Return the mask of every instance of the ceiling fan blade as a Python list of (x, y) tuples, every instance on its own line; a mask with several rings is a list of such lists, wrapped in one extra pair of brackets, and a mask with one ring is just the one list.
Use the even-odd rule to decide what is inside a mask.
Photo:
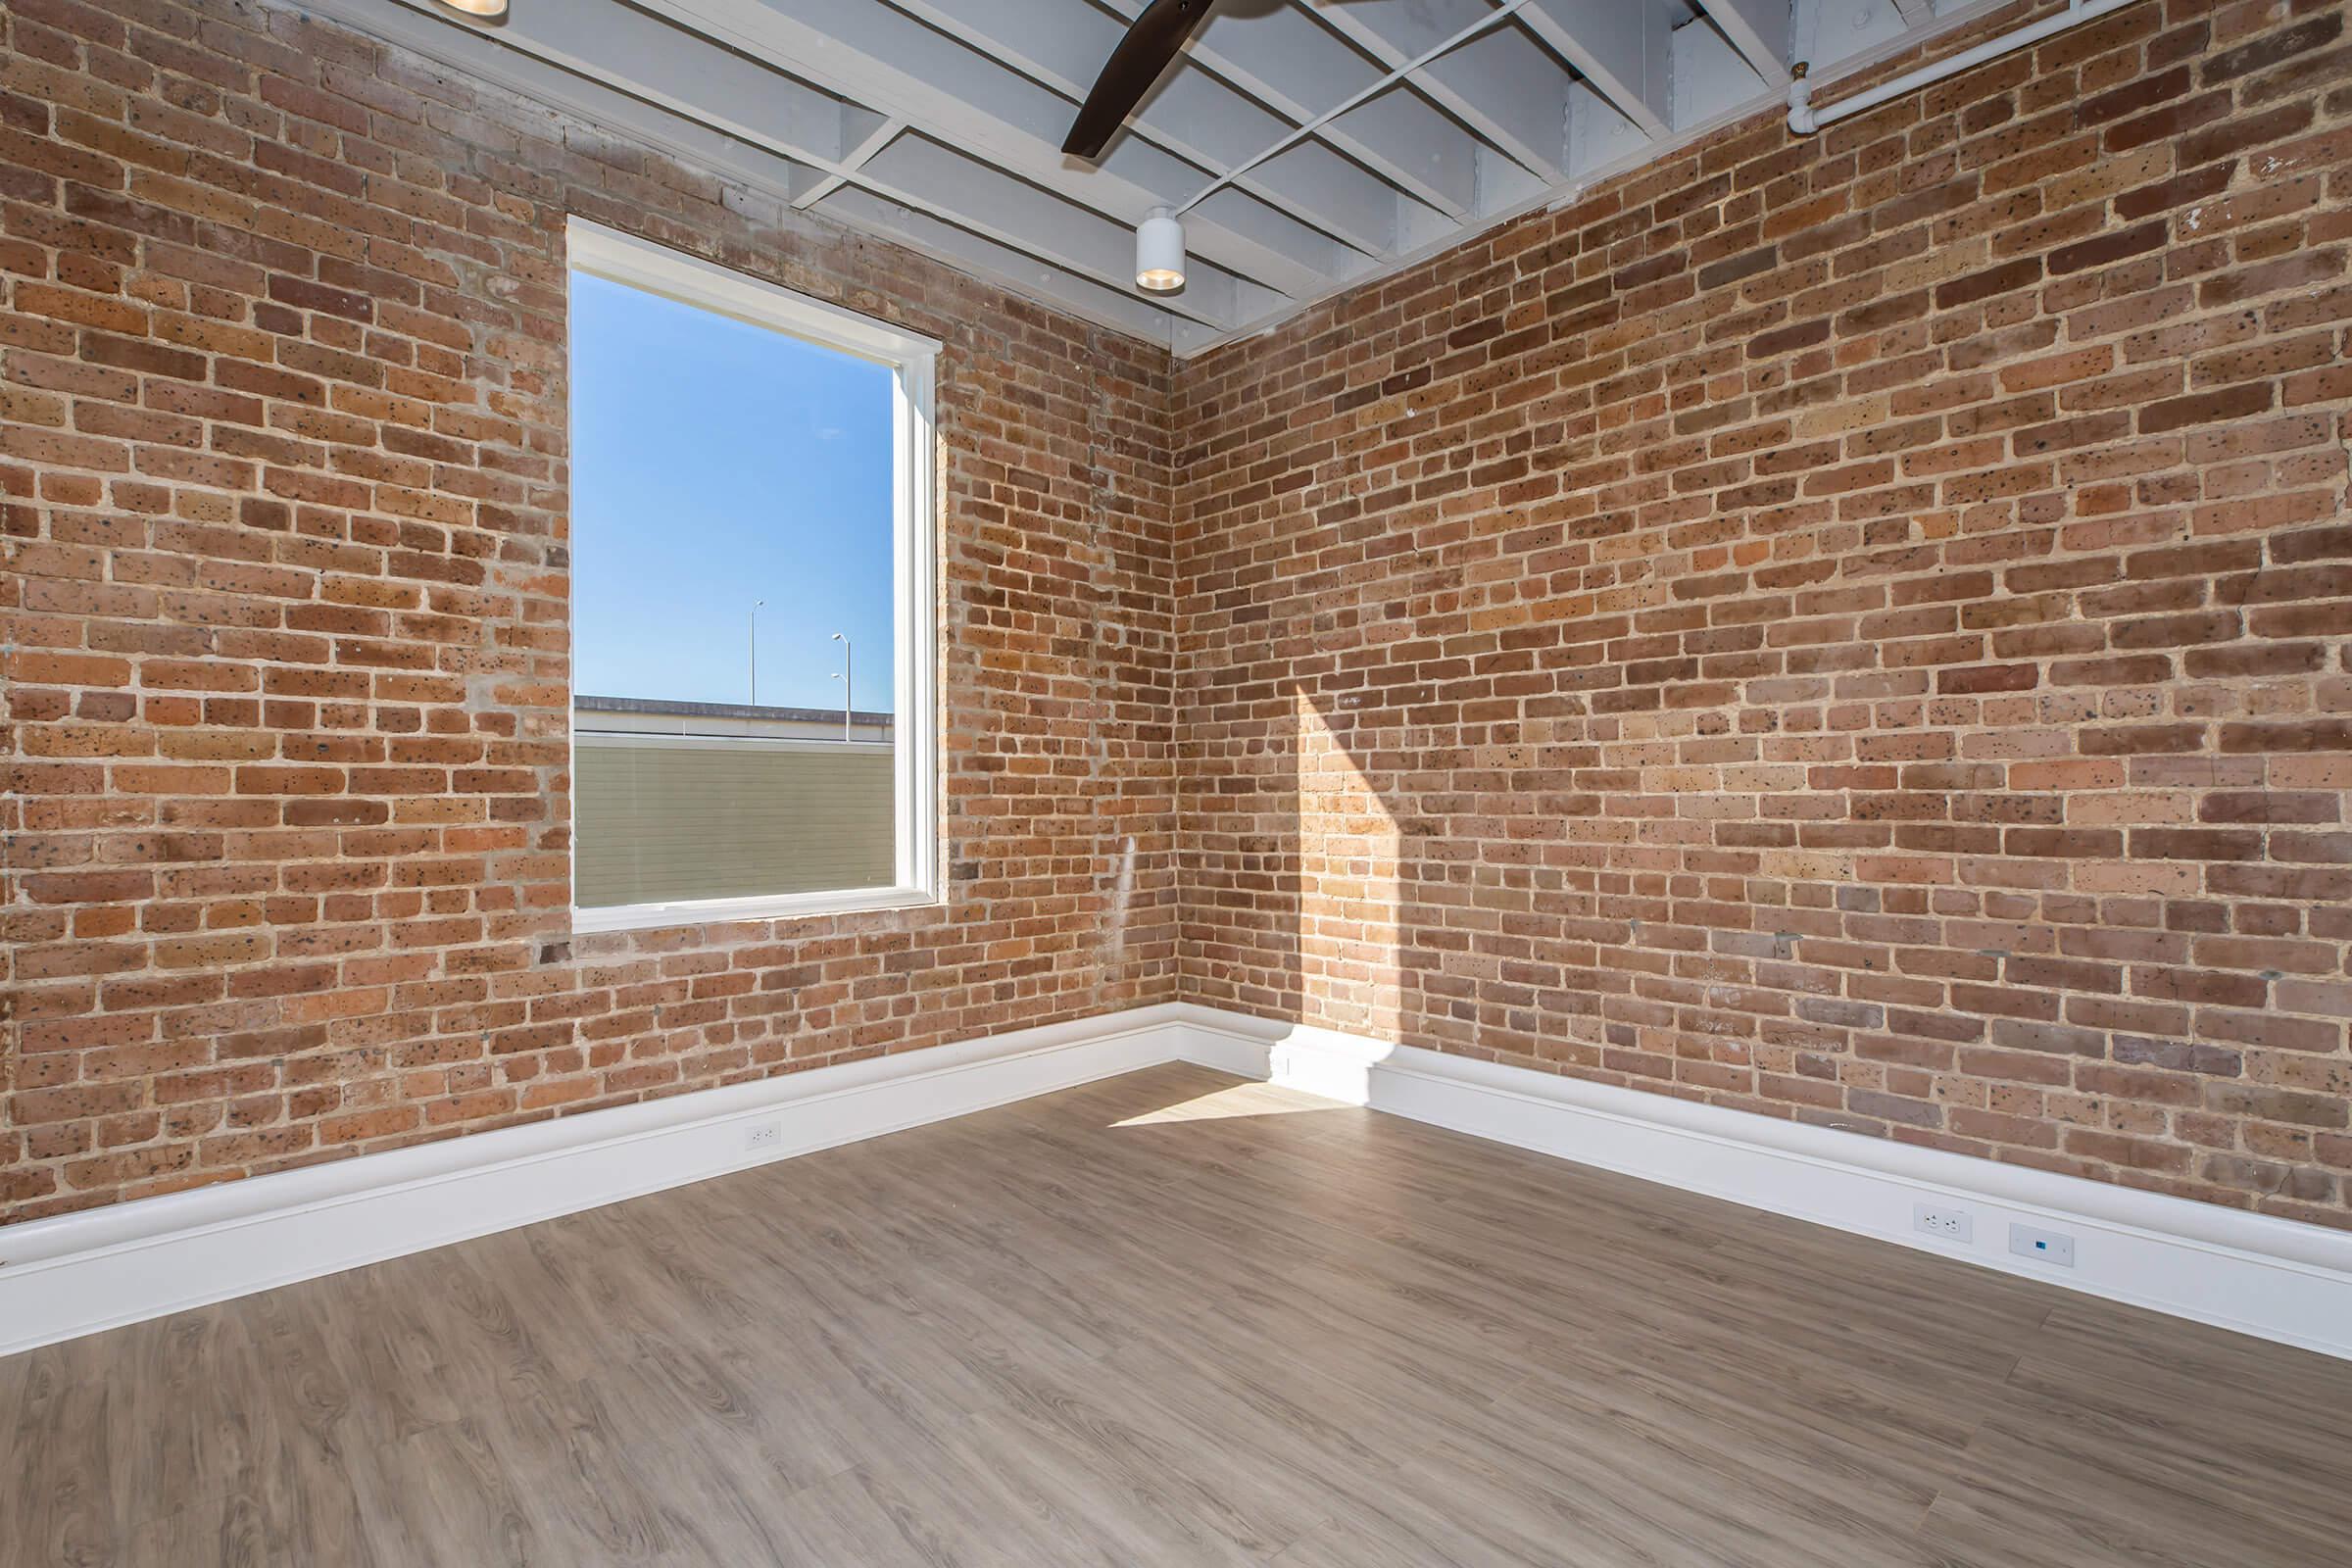
[(1093, 161), (1172, 61), (1208, 11), (1213, 0), (1152, 0), (1116, 46), (1081, 107), (1062, 147), (1063, 152)]

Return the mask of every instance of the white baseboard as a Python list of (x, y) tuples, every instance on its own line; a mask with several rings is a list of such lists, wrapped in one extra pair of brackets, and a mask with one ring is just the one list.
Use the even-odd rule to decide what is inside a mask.
[[(1182, 1053), (1189, 1060), (1511, 1145), (2339, 1357), (2352, 1358), (2352, 1235), (2270, 1216), (1435, 1052), (1182, 1004)], [(2074, 1266), (2064, 1268), (2009, 1252), (2012, 1223), (2064, 1233), (2076, 1242)], [(1963, 1209), (1974, 1223), (1969, 1243), (1945, 1242), (1914, 1230), (1914, 1206)]]
[[(2352, 1359), (2352, 1234), (1703, 1104), (1185, 1004), (1167, 1004), (424, 1145), (0, 1229), (0, 1355), (330, 1273), (1181, 1058), (1326, 1097), (2314, 1350)], [(2062, 1268), (2008, 1253), (2012, 1222), (2064, 1233), (2077, 1241), (2075, 1266)], [(1915, 1203), (1964, 1209), (1975, 1225), (1971, 1244), (1940, 1242), (1911, 1228)], [(747, 1134), (772, 1122), (777, 1140), (753, 1151)]]
[[(487, 1234), (1092, 1081), (1175, 1058), (1172, 1005), (1147, 1007), (477, 1134), (0, 1228), (0, 1355)], [(753, 1151), (746, 1139), (759, 1125), (773, 1124), (777, 1139)]]

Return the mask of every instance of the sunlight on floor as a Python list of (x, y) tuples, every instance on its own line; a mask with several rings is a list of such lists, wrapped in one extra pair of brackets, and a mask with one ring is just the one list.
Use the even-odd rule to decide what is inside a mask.
[(1204, 1120), (1275, 1115), (1343, 1108), (1340, 1102), (1261, 1084), (1244, 1084), (1220, 1089), (1111, 1123), (1113, 1127), (1124, 1127)]

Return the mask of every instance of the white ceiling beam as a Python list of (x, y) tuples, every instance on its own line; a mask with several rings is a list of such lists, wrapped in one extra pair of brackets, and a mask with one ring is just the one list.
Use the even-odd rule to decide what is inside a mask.
[[(1260, 329), (1309, 303), (1435, 253), (1472, 227), (1642, 162), (1778, 97), (1780, 61), (1801, 52), (1815, 69), (1846, 70), (1977, 16), (1990, 0), (1792, 0), (1785, 18), (1778, 0), (1232, 0), (1098, 166), (1060, 156), (1059, 143), (1091, 78), (1143, 0), (526, 0), (501, 28), (465, 25), (434, 0), (288, 0), (564, 117), (546, 128), (572, 137), (604, 130), (713, 172), (756, 221), (787, 222), (790, 207), (890, 238), (1082, 318), (1190, 354)], [(1127, 272), (1132, 222), (1157, 204), (1187, 210), (1196, 284), (1171, 302), (1134, 292)]]
[[(1188, 45), (1189, 58), (1299, 124), (1379, 80), (1383, 71), (1296, 8), (1230, 13), (1215, 10)], [(1345, 115), (1318, 132), (1318, 137), (1396, 187), (1396, 214), (1382, 252), (1392, 255), (1412, 245), (1434, 211), (1464, 220), (1476, 211), (1475, 183), (1460, 176), (1467, 166), (1445, 150), (1447, 142), (1466, 149), (1469, 133), (1424, 102), (1349, 124)], [(1126, 19), (1139, 15), (1146, 0), (1102, 0)]]
[[(1366, 172), (1332, 147), (1312, 140), (1303, 140), (1250, 169), (1249, 175), (1270, 186), (1303, 188), (1315, 192), (1317, 224), (1372, 256), (1396, 254), (1406, 214), (1431, 212), (1376, 177), (1364, 183)], [(1266, 145), (1262, 143), (1248, 156), (1254, 157)]]
[(1765, 80), (1743, 54), (1718, 28), (1699, 19), (1674, 31), (1674, 104), (1676, 131), (1683, 132), (1709, 125), (1754, 102), (1768, 88)]
[(1163, 343), (1180, 353), (1216, 341), (1224, 334), (1195, 321), (1170, 318), (1159, 308), (1129, 290), (1108, 288), (1042, 262), (1027, 254), (959, 227), (869, 190), (847, 185), (836, 188), (816, 206), (815, 215), (897, 242), (1026, 295), (1054, 301), (1084, 318), (1147, 341)]
[[(896, 117), (1018, 176), (1132, 225), (1153, 206), (1181, 203), (1199, 183), (1200, 170), (1151, 144), (1127, 137), (1095, 167), (1065, 158), (1058, 149), (1073, 108), (1063, 97), (878, 0), (642, 0), (646, 9), (850, 98)], [(1270, 210), (1249, 231), (1206, 221), (1188, 231), (1193, 252), (1287, 294), (1318, 286), (1336, 274), (1329, 237), (1307, 225)]]
[[(1380, 148), (1408, 149), (1418, 160), (1406, 174), (1408, 191), (1461, 222), (1477, 215), (1478, 140), (1451, 122), (1402, 80), (1334, 119), (1317, 134), (1330, 145), (1361, 155), (1359, 149)], [(1446, 135), (1433, 137), (1425, 134), (1433, 122), (1446, 125)]]
[(1518, 14), (1544, 42), (1568, 60), (1589, 82), (1648, 138), (1667, 135), (1673, 122), (1670, 96), (1671, 24), (1668, 10), (1659, 0), (1533, 0)]
[[(897, 138), (867, 162), (854, 182), (919, 208), (1006, 246), (1019, 248), (1111, 288), (1131, 286), (1135, 271), (1135, 237), (1131, 227), (999, 171), (986, 163), (916, 133)], [(1241, 324), (1235, 276), (1194, 256), (1190, 263), (1185, 289), (1154, 301), (1166, 310), (1225, 329)]]
[(1547, 183), (1563, 177), (1567, 94), (1573, 78), (1514, 24), (1478, 36), (1427, 65), (1412, 79), (1449, 112), (1455, 114), (1500, 150)]
[(888, 0), (892, 6), (995, 56), (1017, 71), (1080, 99), (1126, 29), (1123, 23), (1086, 3), (1073, 5), (1067, 0)]
[[(1248, 193), (1247, 189), (1227, 188), (1189, 209), (1184, 220), (1191, 235), (1196, 217), (1227, 232), (1246, 233), (1275, 216), (1267, 203)], [(1381, 265), (1379, 257), (1370, 252), (1333, 242), (1333, 270), (1316, 292), (1327, 293), (1333, 285), (1369, 274)], [(1286, 289), (1273, 296), (1283, 302), (1282, 311), (1307, 296)]]
[[(779, 220), (786, 207), (801, 207), (844, 190), (841, 173), (779, 154), (540, 58), (480, 29), (450, 23), (430, 7), (383, 0), (301, 0), (306, 9), (446, 67), (619, 135), (631, 137), (738, 183), (751, 196), (772, 202)], [(1107, 289), (1045, 261), (1008, 250), (935, 220), (901, 223), (892, 235), (920, 251), (1115, 330), (1179, 349), (1220, 336), (1213, 328), (1177, 318), (1133, 293)], [(851, 159), (887, 141), (880, 117), (794, 82), (785, 83), (837, 110)], [(847, 212), (831, 212), (832, 220), (865, 227)], [(1252, 312), (1265, 310), (1263, 297), (1250, 297)], [(906, 210), (881, 197), (871, 198), (881, 206)]]
[[(987, 52), (1075, 101), (1083, 98), (1125, 30), (1123, 24), (1081, 0), (890, 0), (891, 4)], [(1294, 128), (1296, 122), (1285, 119), (1209, 70), (1167, 72), (1128, 122), (1127, 129), (1215, 172), (1246, 163)], [(1357, 162), (1320, 146), (1305, 146), (1264, 162), (1234, 180), (1233, 185), (1283, 207), (1361, 251), (1391, 252), (1398, 241), (1394, 182)], [(1485, 199), (1475, 136), (1457, 136), (1434, 145), (1427, 155), (1432, 190), (1443, 188), (1451, 204), (1475, 210)], [(1426, 104), (1401, 113), (1384, 106), (1364, 118), (1358, 138), (1364, 145), (1396, 145), (1418, 137), (1426, 122)]]
[(1802, 40), (1814, 77), (1818, 77), (1826, 67), (1884, 48), (1903, 39), (1908, 29), (1919, 23), (1919, 7), (1906, 8), (1886, 0), (1808, 0), (1812, 16), (1810, 36)]
[[(1306, 120), (1377, 78), (1380, 71), (1298, 11), (1286, 9), (1243, 17), (1214, 12), (1192, 45), (1195, 61), (1248, 91), (1265, 98), (1296, 122)], [(1316, 136), (1396, 185), (1402, 198), (1396, 249), (1407, 244), (1417, 224), (1414, 204), (1465, 220), (1476, 212), (1472, 136), (1431, 105), (1407, 93), (1381, 107), (1377, 98), (1330, 122)], [(1316, 88), (1324, 81), (1347, 81), (1342, 89), (1324, 96)], [(1331, 59), (1311, 58), (1314, 50), (1333, 51)]]
[(1790, 0), (1699, 0), (1699, 6), (1764, 82), (1777, 87), (1788, 81), (1788, 57)]
[[(677, 29), (625, 5), (600, 0), (524, 8), (511, 23), (496, 29), (469, 27), (432, 0), (397, 0), (399, 8), (366, 0), (332, 0), (318, 9), (362, 19), (382, 15), (385, 24), (429, 52), (485, 45), (518, 51), (708, 124), (717, 124), (706, 111), (710, 99), (729, 100), (728, 129), (829, 172), (837, 166), (848, 136), (844, 114), (858, 107), (738, 56), (717, 55)], [(631, 66), (624, 81), (616, 79), (611, 67), (624, 59)]]
[(844, 148), (838, 165), (839, 172), (830, 173), (810, 185), (792, 205), (808, 208), (844, 184), (877, 152), (906, 128), (906, 122), (858, 106), (849, 106), (850, 114), (845, 116)]
[[(1068, 0), (891, 0), (892, 5), (1005, 61), (1009, 66), (1074, 100), (1082, 99), (1125, 27), (1105, 13)], [(1201, 71), (1170, 72), (1146, 110), (1129, 121), (1130, 131), (1204, 169), (1219, 170), (1243, 163), (1290, 130), (1291, 124), (1220, 78)], [(1320, 168), (1263, 166), (1234, 184), (1326, 231), (1355, 252), (1385, 250), (1393, 239), (1394, 213), (1385, 207), (1393, 187), (1365, 169), (1336, 158)], [(1335, 253), (1331, 260), (1332, 275), (1348, 275), (1369, 262)], [(1379, 212), (1378, 223), (1368, 223), (1363, 214)]]
[[(770, 148), (799, 136), (804, 157), (817, 161), (823, 175), (800, 187), (801, 197), (821, 196), (824, 182), (860, 184), (1034, 255), (1057, 268), (1115, 287), (1132, 279), (1131, 228), (970, 159), (958, 178), (897, 182), (876, 166), (876, 150), (893, 142), (884, 132), (892, 121), (777, 74), (745, 55), (711, 49), (707, 42), (614, 0), (568, 0), (564, 6), (532, 7), (495, 34), (496, 40), (681, 113), (695, 113), (722, 131)], [(1226, 328), (1236, 326), (1234, 279), (1205, 259), (1195, 259), (1195, 286), (1162, 305), (1168, 312)], [(972, 214), (1017, 214), (1013, 224)], [(900, 160), (918, 176), (925, 171), (919, 158)]]
[(1570, 174), (1575, 181), (1590, 183), (1596, 175), (1629, 167), (1638, 155), (1644, 155), (1655, 142), (1588, 81), (1578, 80), (1571, 88), (1567, 140)]
[[(1549, 183), (1564, 177), (1567, 90), (1573, 78), (1512, 24), (1480, 34), (1426, 65), (1410, 78), (1415, 88), (1490, 143)], [(1491, 8), (1486, 0), (1350, 0), (1314, 8), (1314, 17), (1393, 69), (1430, 50), (1474, 23)], [(1482, 192), (1484, 206), (1495, 205)]]

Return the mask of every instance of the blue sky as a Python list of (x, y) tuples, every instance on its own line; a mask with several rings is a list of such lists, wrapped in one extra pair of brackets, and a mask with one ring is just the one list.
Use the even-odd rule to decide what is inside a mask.
[(747, 611), (764, 598), (758, 621), (759, 698), (762, 705), (839, 709), (840, 631), (856, 642), (856, 706), (885, 711), (892, 707), (891, 589), (892, 377), (888, 368), (599, 278), (575, 273), (571, 297), (571, 431), (574, 691), (589, 695), (742, 703), (748, 699)]

